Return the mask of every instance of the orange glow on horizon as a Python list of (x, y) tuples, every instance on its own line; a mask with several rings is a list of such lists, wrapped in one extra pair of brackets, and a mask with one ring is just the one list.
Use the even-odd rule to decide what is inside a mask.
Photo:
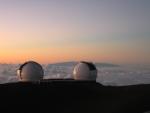
[(139, 54), (137, 53), (132, 53), (132, 51), (121, 51), (120, 49), (112, 48), (111, 49), (103, 47), (100, 49), (95, 46), (90, 47), (88, 46), (86, 47), (85, 45), (84, 47), (80, 46), (76, 47), (75, 45), (72, 46), (62, 46), (64, 47), (59, 46), (57, 47), (53, 46), (53, 48), (49, 47), (50, 48), (23, 48), (25, 49), (20, 48), (20, 49), (15, 48), (9, 49), (11, 48), (3, 49), (1, 47), (0, 52), (0, 63), (22, 63), (26, 61), (33, 60), (38, 62), (42, 64), (43, 63), (45, 64), (58, 62), (69, 61), (78, 61), (85, 60), (95, 62), (103, 62), (120, 63), (126, 63), (127, 59), (129, 63), (130, 62), (136, 62), (136, 59), (138, 57), (138, 58), (143, 57), (136, 55), (138, 56), (135, 58), (135, 54)]

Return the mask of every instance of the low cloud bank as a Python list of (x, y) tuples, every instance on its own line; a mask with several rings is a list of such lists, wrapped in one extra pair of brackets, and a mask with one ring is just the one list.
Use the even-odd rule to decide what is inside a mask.
[[(97, 82), (98, 82), (104, 85), (108, 85), (119, 86), (125, 85), (142, 84), (150, 84), (150, 66), (128, 66), (110, 67), (99, 67), (99, 66), (97, 67), (98, 71), (98, 75)], [(73, 66), (53, 65), (43, 65), (44, 71), (45, 74), (44, 79), (57, 78), (72, 78)], [(16, 72), (19, 67), (19, 65), (9, 64), (0, 64), (0, 84), (12, 82), (17, 82), (18, 80), (16, 73)]]

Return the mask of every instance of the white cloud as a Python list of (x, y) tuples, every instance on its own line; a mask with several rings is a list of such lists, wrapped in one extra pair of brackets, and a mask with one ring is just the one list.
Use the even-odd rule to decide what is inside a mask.
[[(122, 66), (120, 67), (102, 67), (104, 68), (97, 67), (98, 69), (98, 75), (97, 82), (98, 82), (104, 85), (118, 85), (116, 86), (125, 85), (142, 84), (150, 84), (150, 66)], [(67, 66), (43, 66), (44, 70), (45, 70), (45, 74), (44, 79), (57, 78), (72, 78), (72, 73), (73, 69), (72, 65), (71, 67)], [(18, 81), (16, 73), (16, 71), (19, 66), (17, 65), (0, 64), (0, 82), (1, 84), (11, 82), (16, 82)]]

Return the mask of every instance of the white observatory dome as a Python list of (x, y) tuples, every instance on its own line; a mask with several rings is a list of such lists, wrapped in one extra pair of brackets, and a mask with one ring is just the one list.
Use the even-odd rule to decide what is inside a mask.
[(18, 71), (17, 70), (17, 74), (20, 80), (23, 81), (38, 81), (42, 79), (43, 79), (44, 73), (43, 69), (41, 65), (33, 61), (30, 61), (26, 62), (22, 65), (20, 67)]
[(85, 62), (81, 61), (83, 62), (79, 62), (75, 67), (73, 71), (73, 76), (75, 80), (89, 80), (96, 81), (97, 75), (97, 70), (94, 64), (89, 62)]

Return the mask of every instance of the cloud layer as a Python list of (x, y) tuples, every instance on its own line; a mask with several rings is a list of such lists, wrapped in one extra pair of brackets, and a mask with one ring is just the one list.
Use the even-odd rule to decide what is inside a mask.
[[(150, 84), (150, 66), (131, 66), (131, 65), (129, 66), (111, 67), (97, 67), (98, 71), (98, 75), (97, 82), (98, 82), (104, 85), (113, 85), (117, 86), (124, 85), (143, 84)], [(43, 65), (44, 71), (45, 74), (44, 79), (59, 78), (72, 78), (73, 66), (53, 65)], [(16, 72), (19, 67), (19, 65), (9, 64), (0, 64), (0, 84), (13, 82), (17, 82), (18, 80)]]

